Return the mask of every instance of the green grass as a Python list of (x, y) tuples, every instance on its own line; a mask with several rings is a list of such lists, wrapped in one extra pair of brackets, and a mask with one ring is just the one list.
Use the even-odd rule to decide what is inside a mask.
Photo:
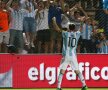
[[(56, 90), (56, 87), (55, 89), (49, 88), (51, 89), (0, 89), (1, 90)], [(88, 88), (88, 90), (108, 90), (108, 88)], [(81, 90), (81, 88), (73, 88), (75, 89), (71, 88), (73, 89), (69, 88), (63, 88), (63, 90)]]

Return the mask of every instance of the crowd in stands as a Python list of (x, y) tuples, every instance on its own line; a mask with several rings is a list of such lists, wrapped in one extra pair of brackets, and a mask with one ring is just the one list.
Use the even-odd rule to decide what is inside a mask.
[[(95, 0), (46, 0), (0, 0), (0, 53), (8, 53), (13, 52), (21, 54), (34, 53), (61, 53), (62, 49), (62, 33), (57, 31), (54, 26), (52, 22), (52, 18), (56, 18), (56, 22), (59, 27), (63, 30), (67, 30), (68, 28), (69, 23), (74, 23), (76, 26), (76, 30), (82, 29), (81, 35), (77, 48), (77, 52), (80, 53), (108, 53), (108, 41), (107, 37), (108, 33), (105, 31), (107, 31), (104, 27), (100, 27), (99, 25), (100, 21), (99, 22), (97, 18), (95, 19), (94, 17), (90, 17), (85, 10), (85, 8), (89, 9), (93, 9), (98, 7), (99, 2)], [(108, 10), (103, 10), (103, 11), (108, 17)], [(95, 4), (92, 2), (96, 2)], [(84, 5), (87, 4), (89, 4), (88, 5)], [(87, 3), (92, 3), (90, 4)]]

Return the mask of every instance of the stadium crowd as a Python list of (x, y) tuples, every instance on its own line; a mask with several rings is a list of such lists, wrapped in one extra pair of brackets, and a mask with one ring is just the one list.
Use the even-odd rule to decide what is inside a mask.
[[(56, 22), (59, 27), (63, 30), (67, 30), (68, 28), (68, 24), (73, 22), (76, 26), (76, 30), (82, 29), (81, 36), (78, 44), (77, 51), (79, 53), (108, 53), (108, 40), (107, 38), (108, 32), (107, 28), (103, 28), (105, 27), (99, 25), (99, 23), (104, 22), (93, 17), (90, 17), (85, 10), (85, 8), (90, 9), (98, 8), (99, 7), (97, 2), (100, 0), (97, 0), (96, 4), (95, 5), (94, 3), (92, 8), (92, 4), (85, 5), (84, 1), (82, 0), (33, 0), (0, 0), (0, 53), (3, 53), (14, 52), (22, 54), (33, 53), (61, 53), (62, 49), (62, 33), (55, 30), (54, 26), (52, 22), (52, 18), (56, 17)], [(108, 17), (108, 10), (102, 10), (107, 17)], [(91, 1), (95, 2), (95, 0), (88, 0), (85, 2), (89, 3)], [(107, 21), (104, 20), (106, 23), (108, 20)]]

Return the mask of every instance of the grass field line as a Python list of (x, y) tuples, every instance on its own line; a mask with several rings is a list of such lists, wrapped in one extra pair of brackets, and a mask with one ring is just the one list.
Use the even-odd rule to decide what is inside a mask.
[[(54, 89), (55, 88), (51, 89), (53, 88), (47, 89), (49, 88), (45, 89), (41, 88), (43, 89), (0, 89), (1, 90), (56, 90), (56, 88)], [(88, 88), (88, 90), (108, 90), (108, 88)], [(81, 88), (63, 88), (63, 90), (81, 90)]]

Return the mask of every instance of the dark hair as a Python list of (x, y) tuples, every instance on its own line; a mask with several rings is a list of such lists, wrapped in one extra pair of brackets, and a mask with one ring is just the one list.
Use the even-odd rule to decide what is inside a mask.
[(69, 24), (69, 29), (71, 30), (75, 30), (75, 24)]

